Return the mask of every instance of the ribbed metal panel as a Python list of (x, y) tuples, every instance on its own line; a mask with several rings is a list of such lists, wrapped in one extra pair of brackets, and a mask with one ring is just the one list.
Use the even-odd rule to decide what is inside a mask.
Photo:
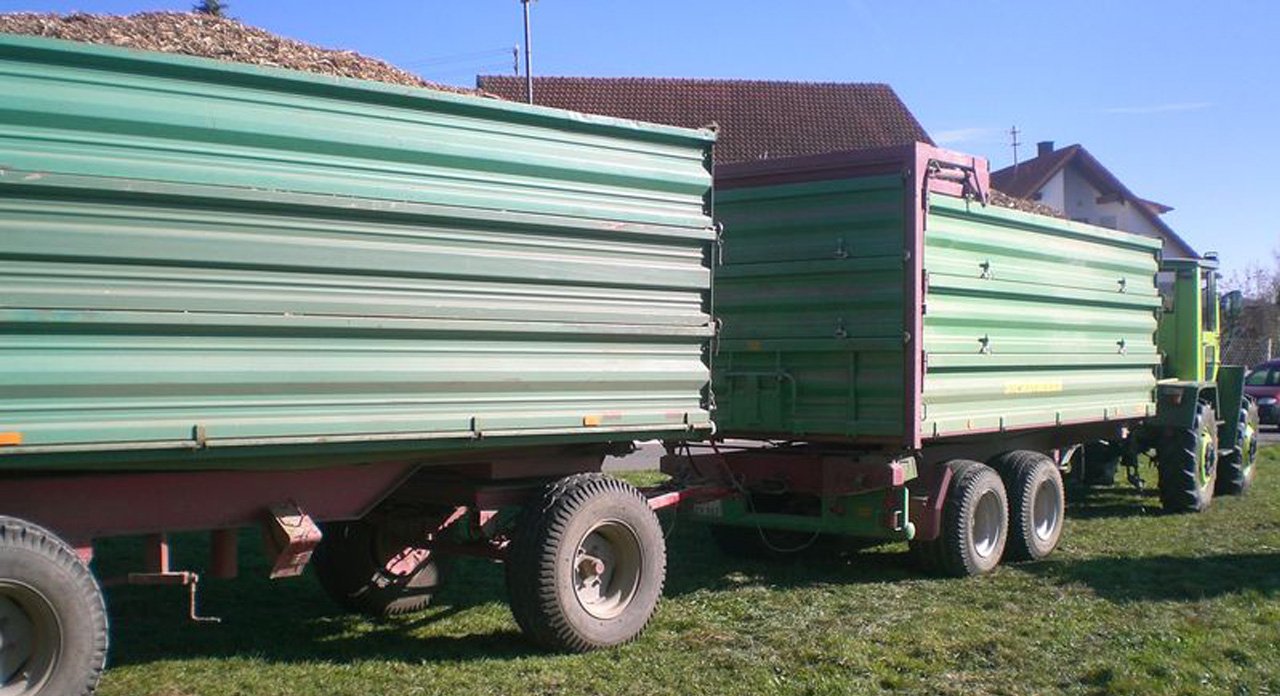
[(717, 216), (724, 225), (724, 264), (716, 274), (716, 312), (724, 327), (715, 364), (716, 421), (720, 431), (730, 436), (900, 437), (903, 429), (904, 287), (903, 233), (906, 189), (902, 176), (894, 175), (732, 189), (717, 192)]
[(566, 441), (645, 432), (673, 434), (710, 425), (699, 399), (708, 376), (701, 352), (709, 334), (710, 134), (421, 90), (40, 39), (0, 36), (0, 323), (0, 431), (22, 433), (23, 446), (0, 448), (0, 466), (23, 466), (25, 453), (199, 441), (212, 444), (367, 440), (372, 453), (379, 441), (495, 438), (553, 433)]
[(926, 222), (924, 261), (927, 281), (924, 341), (927, 369), (924, 381), (923, 435), (927, 438), (1017, 428), (1140, 417), (1154, 412), (1155, 367), (1159, 364), (1154, 338), (1159, 301), (1154, 284), (1158, 240), (1007, 210), (986, 208), (944, 196), (933, 196)]
[(724, 326), (713, 377), (721, 432), (731, 436), (837, 440), (916, 447), (936, 439), (1065, 424), (1139, 418), (1153, 412), (1156, 365), (1156, 240), (1020, 212), (984, 207), (961, 196), (986, 190), (986, 162), (923, 145), (739, 165), (717, 172), (717, 214), (724, 224), (724, 264), (715, 278), (716, 311)]

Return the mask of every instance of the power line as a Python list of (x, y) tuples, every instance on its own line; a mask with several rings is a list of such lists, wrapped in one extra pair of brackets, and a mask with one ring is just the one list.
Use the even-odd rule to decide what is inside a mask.
[(496, 48), (477, 51), (426, 58), (402, 63), (402, 67), (424, 67), (444, 65), (455, 63), (473, 61), (493, 57), (497, 55), (510, 53), (511, 48)]

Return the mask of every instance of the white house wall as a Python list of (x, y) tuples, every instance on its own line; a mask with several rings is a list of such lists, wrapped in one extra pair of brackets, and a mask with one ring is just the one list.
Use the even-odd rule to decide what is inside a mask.
[(1101, 193), (1073, 168), (1069, 166), (1055, 175), (1040, 192), (1040, 202), (1062, 209), (1068, 218), (1100, 226), (1113, 228), (1157, 238), (1161, 236), (1157, 228), (1132, 204), (1127, 204), (1119, 201), (1100, 204), (1096, 201)]

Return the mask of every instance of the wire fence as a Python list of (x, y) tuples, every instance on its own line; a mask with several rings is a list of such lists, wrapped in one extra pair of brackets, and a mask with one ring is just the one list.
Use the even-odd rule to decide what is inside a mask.
[(1227, 336), (1224, 341), (1222, 357), (1222, 363), (1230, 365), (1241, 365), (1250, 367), (1269, 360), (1274, 354), (1275, 341), (1271, 338), (1240, 336)]

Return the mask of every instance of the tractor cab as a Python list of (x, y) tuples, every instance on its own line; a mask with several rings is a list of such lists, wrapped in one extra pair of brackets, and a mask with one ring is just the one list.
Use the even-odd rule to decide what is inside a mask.
[(1204, 383), (1216, 381), (1220, 359), (1219, 336), (1221, 320), (1217, 288), (1217, 274), (1218, 262), (1216, 254), (1206, 253), (1202, 259), (1163, 259), (1157, 278), (1157, 285), (1162, 301), (1162, 308), (1158, 324), (1157, 345), (1163, 357), (1160, 379)]

